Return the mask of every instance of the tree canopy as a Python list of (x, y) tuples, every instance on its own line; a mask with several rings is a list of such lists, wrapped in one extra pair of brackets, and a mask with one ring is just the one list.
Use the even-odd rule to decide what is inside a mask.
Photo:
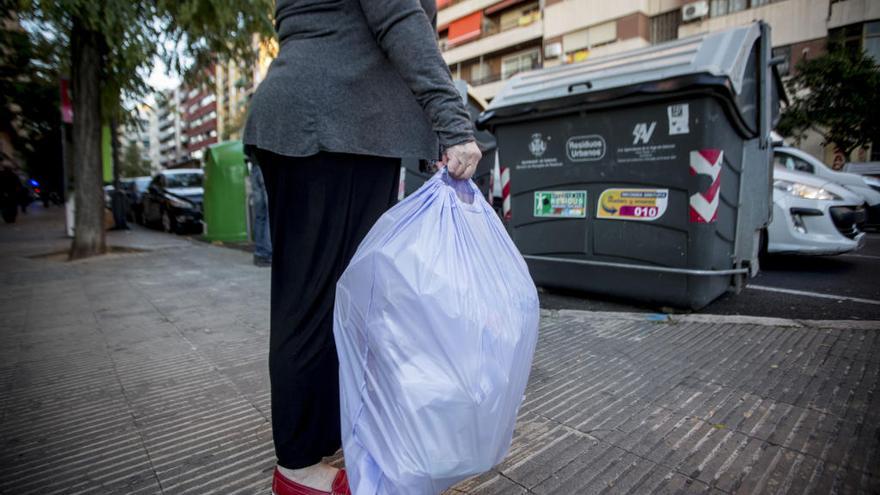
[(103, 58), (102, 84), (108, 91), (101, 92), (111, 99), (117, 94), (139, 96), (148, 90), (146, 79), (157, 57), (174, 73), (192, 77), (215, 62), (230, 60), (249, 62), (255, 58), (254, 37), (264, 39), (273, 35), (272, 15), (274, 0), (164, 0), (142, 1), (120, 0), (18, 0), (18, 11), (30, 19), (41, 29), (49, 29), (61, 44), (68, 44), (74, 21), (81, 23), (85, 29), (97, 33), (105, 51)]
[(778, 129), (781, 134), (798, 139), (802, 138), (807, 129), (815, 129), (823, 135), (825, 145), (832, 144), (848, 158), (853, 150), (866, 145), (880, 136), (880, 121), (877, 117), (877, 110), (880, 106), (880, 69), (873, 59), (862, 52), (852, 53), (833, 43), (829, 52), (816, 58), (803, 60), (797, 67), (797, 73), (788, 82), (789, 94), (793, 96), (791, 104), (783, 114)]
[(121, 162), (119, 167), (121, 176), (129, 178), (151, 175), (151, 166), (150, 162), (142, 158), (141, 151), (137, 143), (133, 142), (129, 142), (125, 147), (121, 157)]
[(271, 36), (273, 0), (28, 0), (0, 0), (10, 5), (34, 31), (44, 31), (59, 46), (67, 48), (59, 64), (69, 67), (73, 93), (74, 121), (72, 130), (75, 197), (76, 201), (75, 236), (71, 251), (72, 259), (104, 253), (105, 247), (102, 223), (103, 211), (101, 169), (101, 124), (120, 120), (120, 99), (127, 97), (136, 99), (147, 91), (146, 80), (158, 56), (173, 72), (196, 78), (215, 63), (231, 60), (250, 62), (257, 56), (253, 41)]
[(0, 128), (11, 136), (14, 147), (31, 177), (39, 179), (41, 185), (49, 184), (52, 189), (60, 191), (61, 174), (60, 161), (61, 147), (59, 113), (59, 72), (62, 68), (63, 53), (54, 41), (41, 32), (29, 32), (20, 25), (13, 9), (11, 0), (0, 0)]

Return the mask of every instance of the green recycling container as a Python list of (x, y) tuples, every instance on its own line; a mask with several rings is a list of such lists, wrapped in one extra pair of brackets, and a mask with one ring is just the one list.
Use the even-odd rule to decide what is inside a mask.
[(243, 144), (237, 140), (220, 143), (209, 147), (206, 156), (204, 186), (204, 238), (209, 241), (234, 242), (242, 242), (249, 240), (247, 197), (246, 183), (248, 175), (247, 166), (244, 159)]

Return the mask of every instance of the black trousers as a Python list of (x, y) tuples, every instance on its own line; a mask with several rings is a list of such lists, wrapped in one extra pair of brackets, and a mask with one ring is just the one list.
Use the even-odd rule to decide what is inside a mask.
[(263, 174), (268, 195), (270, 227), (273, 250), (271, 282), (270, 348), (269, 359), (271, 387), (273, 438), (279, 465), (293, 469), (311, 465), (336, 452), (341, 446), (338, 362), (332, 329), (335, 285), (361, 241), (378, 218), (396, 201), (400, 160), (367, 156), (324, 152), (308, 157), (288, 157), (257, 150), (256, 157)]

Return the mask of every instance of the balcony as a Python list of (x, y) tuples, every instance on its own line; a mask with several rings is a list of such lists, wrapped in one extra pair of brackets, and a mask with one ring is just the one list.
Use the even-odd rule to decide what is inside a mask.
[(831, 3), (831, 11), (827, 21), (827, 27), (831, 29), (875, 19), (880, 18), (880, 3), (872, 0), (847, 0), (845, 1), (835, 1)]
[(159, 134), (158, 139), (160, 143), (164, 143), (170, 140), (175, 137), (176, 133), (176, 129), (172, 128), (167, 131), (163, 132)]
[(437, 23), (438, 27), (442, 27), (459, 18), (472, 13), (489, 7), (496, 3), (500, 0), (453, 0), (438, 10)]
[(187, 151), (191, 153), (195, 152), (204, 148), (210, 145), (218, 142), (217, 136), (213, 137), (209, 137), (198, 142), (191, 143), (186, 146)]
[(191, 138), (196, 137), (201, 134), (205, 133), (211, 130), (215, 130), (217, 126), (217, 122), (216, 118), (207, 121), (195, 127), (186, 130), (185, 135)]
[(211, 111), (216, 110), (216, 102), (213, 101), (193, 109), (183, 117), (188, 123), (210, 113)]
[(510, 70), (506, 75), (500, 72), (494, 73), (478, 78), (466, 79), (476, 95), (486, 100), (490, 100), (496, 96), (504, 86), (506, 80), (512, 77), (517, 73), (536, 69), (541, 67), (541, 63), (536, 61), (531, 64), (522, 66), (518, 69), (514, 70)]
[(164, 118), (159, 120), (158, 127), (159, 130), (162, 131), (170, 127), (173, 127), (175, 123), (175, 119), (170, 117), (168, 118)]
[(490, 29), (481, 33), (479, 37), (473, 41), (448, 49), (442, 54), (447, 65), (453, 65), (460, 62), (476, 58), (530, 41), (540, 39), (543, 35), (543, 22), (537, 18), (529, 24), (502, 31), (495, 29)]

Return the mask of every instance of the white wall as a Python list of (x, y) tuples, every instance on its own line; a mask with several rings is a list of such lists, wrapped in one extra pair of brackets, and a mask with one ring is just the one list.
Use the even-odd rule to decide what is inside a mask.
[(545, 32), (545, 38), (551, 38), (597, 24), (622, 17), (632, 13), (645, 10), (649, 0), (616, 0), (612, 1), (580, 0), (567, 0), (547, 7), (544, 12)]
[(568, 0), (546, 7), (544, 15), (545, 23), (545, 37), (555, 37), (573, 31), (623, 17), (633, 13), (640, 12), (650, 16), (680, 8), (685, 0)]
[(448, 66), (459, 62), (468, 60), (528, 41), (541, 38), (543, 30), (542, 21), (536, 21), (531, 24), (501, 32), (497, 34), (482, 38), (445, 51), (442, 55)]
[[(786, 0), (722, 16), (701, 20), (679, 26), (679, 37), (685, 37), (700, 33), (722, 30), (731, 27), (741, 26), (759, 20), (765, 20), (772, 28), (772, 46), (782, 46), (794, 43), (823, 38), (827, 36), (826, 20), (829, 12), (829, 0)], [(848, 0), (842, 3), (848, 3), (854, 0)]]
[(880, 19), (880, 1), (876, 0), (848, 0), (836, 3), (831, 6), (831, 14), (828, 20), (828, 28), (830, 29), (868, 20), (875, 20)]

